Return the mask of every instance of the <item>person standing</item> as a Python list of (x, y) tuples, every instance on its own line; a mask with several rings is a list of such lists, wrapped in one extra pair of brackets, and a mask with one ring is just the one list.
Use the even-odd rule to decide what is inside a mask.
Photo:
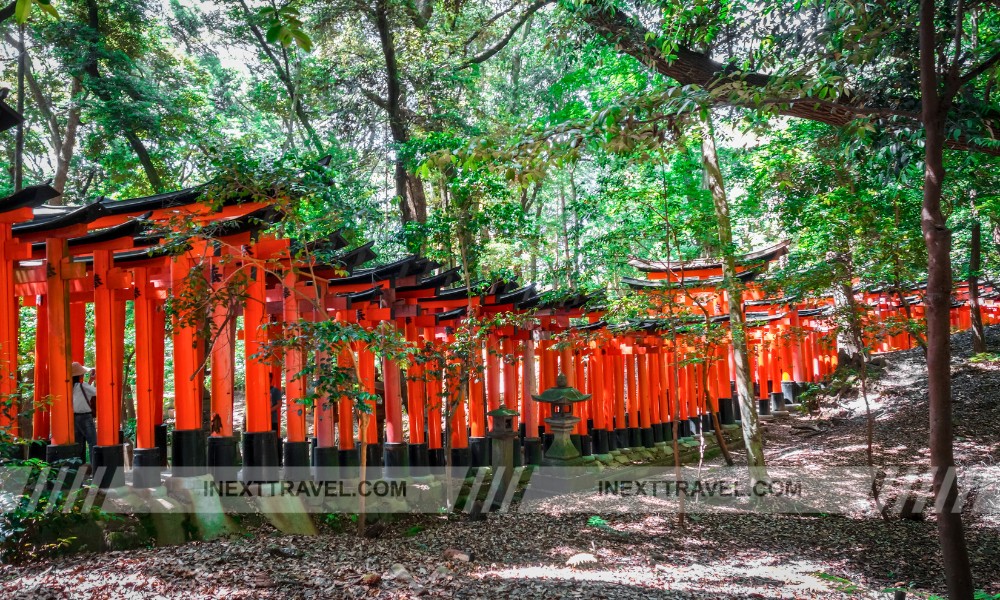
[(77, 444), (81, 444), (81, 459), (84, 464), (88, 463), (85, 452), (89, 449), (90, 460), (92, 463), (94, 448), (97, 443), (97, 438), (95, 418), (96, 408), (96, 387), (84, 381), (84, 376), (92, 371), (77, 362), (73, 362), (71, 366), (73, 397), (75, 440)]

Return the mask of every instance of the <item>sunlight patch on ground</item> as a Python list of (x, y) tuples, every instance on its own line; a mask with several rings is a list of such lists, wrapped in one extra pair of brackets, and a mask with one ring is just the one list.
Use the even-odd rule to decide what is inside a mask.
[[(831, 566), (811, 561), (792, 561), (777, 566), (778, 557), (766, 557), (756, 560), (734, 560), (709, 564), (678, 565), (660, 564), (650, 568), (603, 569), (596, 565), (592, 568), (578, 569), (568, 567), (539, 565), (488, 570), (471, 575), (483, 579), (496, 578), (506, 580), (554, 580), (570, 582), (600, 582), (682, 592), (696, 592), (700, 594), (718, 594), (720, 598), (733, 594), (756, 594), (770, 598), (799, 598), (811, 595), (843, 592), (842, 586), (849, 585), (828, 576), (825, 580), (822, 575), (828, 572)], [(852, 597), (868, 597), (863, 589), (854, 590)]]

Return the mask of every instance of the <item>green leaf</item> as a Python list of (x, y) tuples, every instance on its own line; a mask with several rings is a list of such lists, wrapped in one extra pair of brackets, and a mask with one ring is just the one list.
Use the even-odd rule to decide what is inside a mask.
[(59, 15), (55, 8), (52, 6), (50, 2), (46, 1), (47, 2), (40, 2), (39, 5), (43, 12), (55, 18), (59, 18)]
[(292, 35), (297, 45), (305, 52), (311, 52), (312, 48), (312, 42), (310, 37), (304, 32), (300, 30), (292, 30)]
[(267, 31), (266, 36), (266, 40), (270, 43), (276, 43), (282, 35), (284, 27), (280, 24), (275, 24), (270, 27)]
[(17, 0), (14, 16), (15, 16), (15, 21), (19, 24), (23, 24), (27, 22), (32, 4), (32, 0)]

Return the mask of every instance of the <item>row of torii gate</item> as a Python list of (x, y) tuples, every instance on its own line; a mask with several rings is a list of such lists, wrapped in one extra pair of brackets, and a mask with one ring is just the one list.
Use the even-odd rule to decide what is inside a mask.
[[(323, 402), (308, 410), (301, 402), (309, 383), (299, 376), (306, 356), (290, 351), (281, 364), (270, 364), (258, 353), (288, 323), (317, 318), (315, 299), (321, 297), (326, 317), (374, 328), (388, 322), (415, 346), (451, 340), (470, 311), (480, 317), (505, 313), (531, 313), (530, 321), (493, 328), (487, 335), (463, 402), (450, 412), (441, 398), (455, 398), (457, 381), (436, 379), (416, 364), (404, 371), (361, 346), (354, 349), (364, 388), (382, 395), (384, 415), (367, 421), (368, 463), (388, 466), (444, 466), (448, 446), (452, 466), (489, 464), (487, 412), (503, 406), (518, 412), (517, 461), (537, 463), (546, 439), (549, 407), (531, 401), (531, 395), (555, 385), (558, 372), (592, 398), (577, 408), (582, 419), (573, 436), (585, 456), (669, 440), (676, 414), (682, 437), (711, 426), (710, 412), (718, 413), (724, 425), (738, 421), (725, 292), (720, 291), (721, 264), (711, 260), (665, 263), (637, 260), (632, 264), (648, 278), (624, 280), (636, 292), (672, 300), (671, 314), (688, 313), (679, 335), (664, 335), (669, 323), (662, 310), (621, 325), (608, 325), (590, 296), (571, 294), (546, 302), (534, 287), (501, 282), (473, 291), (459, 284), (460, 273), (416, 256), (366, 268), (376, 257), (369, 244), (350, 249), (339, 234), (317, 243), (337, 258), (303, 267), (299, 251), (289, 241), (259, 233), (277, 213), (260, 201), (209, 205), (203, 187), (125, 201), (102, 200), (79, 208), (45, 205), (58, 194), (46, 185), (27, 188), (0, 201), (0, 398), (7, 398), (0, 413), (0, 428), (17, 435), (18, 411), (32, 410), (32, 439), (44, 442), (44, 459), (56, 461), (78, 457), (71, 394), (70, 363), (83, 360), (87, 304), (93, 303), (98, 420), (94, 466), (109, 468), (101, 485), (120, 485), (126, 456), (121, 430), (127, 302), (134, 313), (136, 434), (132, 456), (133, 486), (159, 486), (161, 467), (192, 470), (241, 464), (248, 467), (357, 465), (359, 429), (351, 402)], [(837, 366), (835, 332), (831, 324), (832, 302), (766, 298), (754, 280), (789, 250), (787, 241), (741, 257), (739, 271), (747, 290), (745, 298), (754, 377), (761, 412), (802, 385), (826, 379)], [(165, 301), (183, 293), (193, 269), (215, 274), (267, 259), (282, 269), (253, 268), (242, 307), (244, 355), (236, 357), (236, 326), (222, 326), (210, 348), (198, 324), (179, 318), (168, 328)], [(885, 326), (874, 347), (883, 351), (913, 347), (914, 340), (899, 323), (923, 317), (923, 306), (917, 290), (904, 308), (890, 293), (857, 293), (872, 320)], [(21, 307), (34, 307), (36, 330), (31, 398), (19, 398), (18, 325)], [(245, 426), (240, 436), (234, 422), (234, 376), (237, 360), (245, 361)], [(182, 222), (198, 224), (201, 234), (177, 251), (167, 251), (162, 235)], [(284, 387), (284, 437), (271, 429), (271, 386)], [(164, 407), (164, 378), (169, 372), (173, 379), (173, 433), (169, 447)], [(970, 311), (960, 288), (953, 312), (953, 327), (968, 328)], [(997, 321), (992, 291), (983, 292), (985, 322)], [(699, 324), (705, 315), (723, 334), (712, 339)], [(201, 315), (222, 325), (226, 313)]]

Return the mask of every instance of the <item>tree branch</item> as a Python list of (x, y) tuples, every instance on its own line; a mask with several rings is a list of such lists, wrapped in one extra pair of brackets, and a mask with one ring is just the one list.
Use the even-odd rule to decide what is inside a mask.
[[(670, 57), (665, 56), (658, 47), (648, 41), (655, 38), (638, 20), (621, 11), (613, 11), (598, 3), (575, 9), (579, 17), (604, 39), (649, 68), (684, 85), (696, 85), (709, 91), (740, 84), (751, 90), (767, 91), (778, 82), (775, 77), (765, 73), (741, 71), (731, 66), (714, 60), (707, 54), (681, 46), (672, 49)], [(820, 122), (836, 127), (843, 127), (860, 116), (898, 116), (906, 119), (908, 123), (898, 123), (898, 127), (921, 127), (916, 113), (889, 105), (869, 105), (852, 96), (843, 95), (831, 101), (805, 97), (793, 97), (781, 102), (774, 100), (769, 104), (780, 104), (778, 114)], [(946, 142), (949, 148), (969, 151), (973, 150), (995, 155), (1000, 153), (998, 149), (973, 145), (965, 138), (956, 140), (950, 139)], [(1000, 61), (1000, 51), (999, 53), (966, 75), (967, 78), (975, 77)], [(720, 96), (715, 102), (721, 104), (733, 103)]]
[(532, 15), (545, 6), (553, 2), (555, 0), (536, 0), (536, 2), (530, 5), (508, 32), (495, 44), (483, 52), (467, 60), (459, 66), (459, 70), (465, 69), (473, 64), (480, 64), (488, 60), (504, 48), (516, 33)]
[(494, 23), (499, 19), (513, 11), (517, 6), (517, 1), (508, 8), (498, 13), (491, 17), (478, 29), (463, 42), (463, 47), (466, 48), (485, 31), (485, 29)]
[(389, 107), (387, 100), (386, 100), (375, 93), (365, 89), (360, 89), (361, 94), (365, 96), (371, 102), (384, 110), (388, 111)]
[(990, 69), (1000, 63), (1000, 50), (999, 50), (977, 66), (971, 69), (959, 79), (959, 87), (963, 86)]

